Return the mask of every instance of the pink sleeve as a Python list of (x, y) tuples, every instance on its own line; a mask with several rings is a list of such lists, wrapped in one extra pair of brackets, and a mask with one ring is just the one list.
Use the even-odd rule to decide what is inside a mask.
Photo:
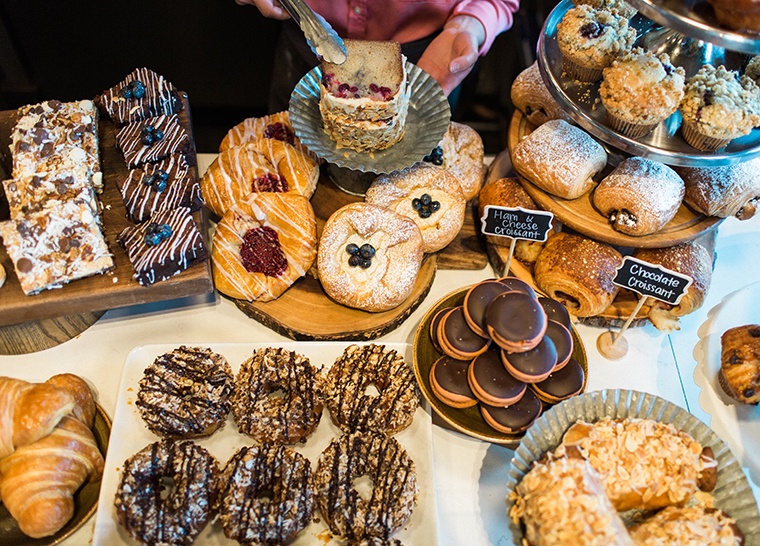
[(484, 27), (486, 38), (479, 51), (480, 56), (486, 54), (492, 45), (497, 35), (511, 27), (513, 22), (513, 14), (519, 9), (519, 0), (464, 0), (459, 2), (453, 11), (451, 15), (467, 15), (472, 16), (478, 19)]

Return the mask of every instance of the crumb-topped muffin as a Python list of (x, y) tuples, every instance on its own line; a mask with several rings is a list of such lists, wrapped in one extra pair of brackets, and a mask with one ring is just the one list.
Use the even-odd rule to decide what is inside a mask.
[(733, 399), (743, 404), (757, 405), (760, 401), (760, 381), (758, 373), (760, 369), (760, 325), (754, 324), (745, 324), (726, 330), (721, 336), (721, 367), (718, 373), (718, 382), (727, 394)]
[(756, 55), (750, 59), (745, 69), (744, 74), (753, 80), (756, 84), (760, 85), (760, 55)]
[(690, 145), (702, 151), (714, 151), (726, 146), (731, 140), (750, 133), (755, 126), (760, 125), (760, 87), (749, 77), (727, 69), (723, 66), (704, 65), (695, 75), (688, 80), (680, 109), (683, 118), (682, 131), (683, 136)]
[(606, 110), (606, 122), (611, 128), (633, 138), (644, 136), (676, 111), (684, 95), (685, 73), (684, 68), (672, 66), (668, 54), (656, 55), (640, 48), (636, 48), (625, 53), (603, 71), (603, 79), (599, 89), (601, 100)]
[(603, 9), (596, 9), (587, 5), (582, 5), (567, 11), (557, 28), (558, 45), (562, 55), (563, 69), (567, 75), (579, 81), (592, 82), (599, 80), (602, 76), (602, 70), (611, 64), (614, 59), (624, 52), (630, 50), (637, 36), (636, 30), (629, 27), (627, 18)]
[(638, 12), (634, 7), (624, 0), (573, 0), (574, 6), (588, 5), (598, 9), (607, 9), (605, 10), (616, 12), (623, 17), (630, 19)]

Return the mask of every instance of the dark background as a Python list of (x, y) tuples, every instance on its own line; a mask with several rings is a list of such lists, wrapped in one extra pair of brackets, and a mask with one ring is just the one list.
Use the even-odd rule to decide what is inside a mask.
[[(130, 0), (126, 2), (79, 0), (0, 0), (0, 110), (12, 109), (22, 105), (50, 99), (65, 101), (90, 98), (121, 81), (134, 68), (146, 66), (163, 75), (189, 96), (197, 151), (214, 153), (227, 130), (247, 117), (267, 114), (268, 87), (273, 68), (272, 57), (280, 22), (262, 17), (254, 6), (239, 6), (232, 0)], [(556, 0), (524, 1), (512, 29), (498, 37), (493, 47), (466, 81), (458, 108), (453, 112), (453, 119), (472, 125), (483, 137), (487, 153), (497, 153), (506, 147), (507, 124), (512, 112), (509, 91), (515, 76), (533, 61), (536, 41), (543, 20)]]

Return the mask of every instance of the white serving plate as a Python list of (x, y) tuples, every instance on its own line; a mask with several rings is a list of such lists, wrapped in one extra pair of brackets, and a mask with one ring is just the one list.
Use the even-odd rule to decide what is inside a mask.
[[(136, 452), (158, 439), (144, 424), (135, 403), (140, 381), (144, 370), (158, 356), (183, 345), (208, 347), (226, 357), (234, 373), (256, 348), (276, 346), (297, 352), (309, 358), (313, 365), (327, 369), (350, 343), (346, 342), (224, 343), (186, 343), (167, 345), (146, 345), (133, 349), (127, 357), (122, 374), (106, 461), (95, 524), (93, 546), (138, 545), (118, 523), (114, 506), (114, 497), (125, 461)], [(432, 450), (432, 427), (430, 414), (421, 406), (415, 415), (412, 425), (395, 436), (404, 446), (415, 463), (419, 486), (418, 503), (409, 521), (393, 536), (405, 544), (420, 544), (433, 545), (437, 542)], [(208, 438), (195, 441), (211, 452), (223, 466), (239, 447), (253, 444), (255, 440), (239, 433), (231, 415), (225, 427)], [(318, 428), (306, 442), (292, 447), (309, 459), (314, 470), (318, 459), (333, 437), (340, 435), (340, 430), (332, 422), (326, 407)], [(311, 545), (328, 546), (342, 543), (332, 538), (317, 508), (310, 525), (300, 533), (292, 544), (299, 546)], [(199, 546), (217, 546), (237, 544), (237, 542), (226, 538), (219, 522), (215, 521), (207, 526), (194, 543)], [(411, 367), (412, 360), (411, 345), (403, 343), (385, 343), (386, 347), (402, 354)]]
[(697, 362), (694, 372), (695, 383), (701, 388), (699, 403), (703, 410), (711, 416), (709, 425), (719, 436), (725, 440), (736, 457), (749, 472), (750, 477), (756, 485), (760, 485), (760, 407), (738, 403), (727, 395), (717, 381), (717, 376), (721, 366), (721, 335), (730, 328), (747, 324), (760, 324), (760, 282), (744, 287), (728, 295), (715, 307), (709, 312), (708, 319), (699, 329), (700, 340), (695, 351)]

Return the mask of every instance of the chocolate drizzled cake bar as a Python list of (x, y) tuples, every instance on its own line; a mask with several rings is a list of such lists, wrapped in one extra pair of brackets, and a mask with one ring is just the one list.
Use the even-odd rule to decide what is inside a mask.
[(122, 125), (165, 114), (173, 114), (182, 110), (183, 105), (176, 87), (162, 76), (145, 67), (135, 69), (127, 77), (114, 87), (106, 90), (96, 98), (96, 102), (103, 112), (118, 125)]
[(116, 142), (123, 154), (129, 168), (134, 168), (144, 164), (157, 162), (175, 153), (181, 153), (186, 156), (191, 146), (190, 134), (182, 127), (176, 114), (153, 117), (129, 124), (116, 131)]
[(123, 198), (128, 217), (135, 223), (141, 223), (148, 219), (156, 212), (181, 207), (187, 207), (192, 211), (199, 210), (203, 204), (200, 187), (197, 179), (189, 168), (186, 158), (181, 154), (173, 154), (159, 163), (144, 165), (140, 168), (130, 170), (126, 178), (119, 182), (119, 188)]
[(136, 226), (126, 228), (118, 235), (118, 241), (126, 250), (134, 270), (134, 277), (142, 286), (148, 286), (156, 282), (168, 279), (195, 264), (207, 259), (208, 255), (202, 236), (196, 225), (189, 208), (184, 207), (159, 212), (152, 216), (150, 220)]
[(57, 288), (70, 281), (103, 272), (113, 267), (113, 259), (100, 230), (98, 223), (88, 206), (72, 201), (52, 201), (45, 209), (20, 215), (0, 224), (0, 234), (12, 261), (22, 289), (28, 296), (46, 289)]

